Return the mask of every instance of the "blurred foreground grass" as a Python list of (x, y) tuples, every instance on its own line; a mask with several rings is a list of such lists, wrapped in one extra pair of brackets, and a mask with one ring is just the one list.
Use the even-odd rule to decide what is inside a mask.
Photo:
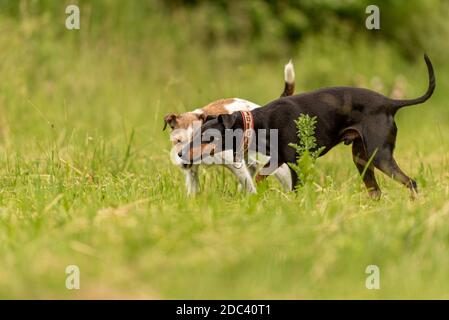
[[(19, 19), (0, 16), (0, 127), (0, 298), (449, 298), (449, 229), (447, 225), (449, 214), (449, 112), (445, 96), (449, 88), (448, 65), (438, 56), (433, 59), (437, 77), (437, 92), (427, 104), (402, 110), (397, 116), (399, 132), (396, 156), (401, 167), (418, 181), (421, 192), (419, 200), (411, 201), (405, 188), (378, 174), (384, 194), (379, 202), (368, 198), (351, 159), (349, 147), (340, 146), (318, 162), (320, 177), (315, 189), (286, 194), (271, 177), (255, 196), (237, 194), (235, 178), (221, 168), (204, 169), (201, 184), (206, 187), (197, 198), (186, 198), (181, 171), (170, 164), (168, 134), (161, 131), (163, 114), (191, 110), (218, 98), (239, 96), (263, 105), (281, 93), (283, 64), (292, 56), (296, 68), (298, 92), (334, 85), (379, 85), (384, 94), (389, 94), (398, 76), (406, 80), (406, 97), (420, 96), (427, 86), (427, 75), (421, 52), (417, 52), (415, 61), (407, 61), (391, 46), (359, 35), (343, 42), (333, 33), (303, 38), (300, 49), (292, 49), (288, 55), (269, 59), (246, 53), (245, 47), (227, 42), (208, 48), (191, 41), (178, 29), (165, 26), (164, 15), (152, 15), (137, 39), (130, 39), (127, 33), (95, 33), (94, 28), (84, 24), (79, 32), (65, 31), (63, 23), (43, 14)], [(70, 291), (65, 288), (66, 265), (79, 265), (81, 272), (81, 290)], [(381, 273), (381, 290), (367, 290), (365, 268), (372, 264), (379, 265)]]

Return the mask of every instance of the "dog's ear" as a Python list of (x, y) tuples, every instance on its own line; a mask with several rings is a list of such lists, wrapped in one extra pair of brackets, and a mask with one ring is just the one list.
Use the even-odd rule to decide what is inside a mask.
[(164, 117), (164, 125), (163, 130), (165, 130), (168, 124), (172, 129), (175, 127), (177, 119), (177, 115), (173, 113), (169, 114)]
[(231, 129), (233, 126), (236, 120), (236, 115), (234, 114), (223, 114), (218, 116), (218, 122), (223, 124), (226, 129)]
[(198, 118), (201, 122), (202, 121), (203, 124), (209, 121), (217, 118), (217, 115), (207, 115), (204, 113), (203, 113), (198, 116)]

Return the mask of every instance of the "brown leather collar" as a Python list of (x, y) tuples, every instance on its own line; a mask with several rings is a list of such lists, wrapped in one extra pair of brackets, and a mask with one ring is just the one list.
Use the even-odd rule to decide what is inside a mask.
[(243, 136), (242, 143), (239, 149), (240, 150), (241, 148), (244, 154), (248, 149), (250, 145), (254, 128), (254, 120), (251, 112), (249, 111), (240, 111), (242, 117), (243, 123)]

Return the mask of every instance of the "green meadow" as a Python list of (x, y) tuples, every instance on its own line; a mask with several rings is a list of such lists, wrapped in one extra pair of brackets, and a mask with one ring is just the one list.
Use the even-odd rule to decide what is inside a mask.
[[(348, 22), (334, 1), (304, 1), (311, 6), (330, 10), (328, 25), (319, 29), (309, 20), (307, 27), (263, 21), (297, 21), (306, 17), (292, 0), (291, 9), (276, 19), (263, 1), (256, 1), (237, 11), (196, 1), (168, 1), (169, 5), (159, 1), (75, 1), (81, 8), (81, 30), (65, 29), (65, 1), (1, 1), (0, 13), (0, 298), (47, 298), (226, 299), (408, 299), (449, 298), (449, 71), (447, 60), (449, 25), (446, 17), (428, 12), (447, 12), (447, 2), (432, 1), (412, 16), (393, 19), (399, 10), (391, 0), (381, 7), (381, 30), (366, 31), (364, 5), (351, 7), (357, 18)], [(193, 110), (219, 98), (238, 97), (263, 105), (278, 97), (283, 89), (283, 66), (292, 57), (296, 71), (296, 92), (300, 93), (327, 86), (358, 85), (373, 88), (388, 96), (399, 80), (403, 85), (404, 97), (413, 98), (425, 92), (428, 82), (423, 52), (431, 57), (436, 73), (436, 92), (426, 104), (402, 109), (395, 118), (399, 129), (395, 157), (406, 173), (417, 180), (420, 195), (412, 201), (406, 188), (377, 171), (377, 177), (383, 192), (380, 200), (370, 199), (352, 161), (350, 147), (340, 145), (316, 162), (318, 177), (312, 185), (295, 192), (285, 192), (272, 176), (259, 186), (256, 196), (238, 193), (236, 179), (223, 167), (201, 167), (201, 191), (196, 197), (186, 197), (183, 172), (169, 161), (169, 131), (162, 131), (164, 114)], [(380, 272), (380, 290), (368, 290), (365, 285), (368, 265), (378, 265)], [(66, 289), (66, 266), (77, 265), (80, 271), (80, 290)], [(246, 11), (260, 18), (247, 26)], [(301, 31), (300, 35), (281, 32), (283, 27)], [(407, 5), (419, 7), (420, 1), (409, 1)]]

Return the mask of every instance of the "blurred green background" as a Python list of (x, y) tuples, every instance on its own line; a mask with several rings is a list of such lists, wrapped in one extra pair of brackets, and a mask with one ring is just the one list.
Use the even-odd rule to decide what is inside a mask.
[[(154, 0), (114, 1), (0, 0), (0, 298), (117, 298), (447, 298), (449, 237), (447, 225), (449, 187), (448, 156), (449, 111), (446, 94), (449, 89), (449, 41), (449, 1), (438, 0), (382, 1), (293, 0), (211, 1)], [(192, 110), (219, 98), (240, 97), (262, 105), (278, 97), (283, 88), (283, 66), (291, 57), (295, 63), (298, 93), (325, 86), (348, 85), (368, 87), (390, 96), (396, 89), (405, 97), (415, 97), (424, 93), (428, 78), (422, 56), (425, 51), (433, 61), (438, 86), (429, 103), (401, 111), (397, 116), (399, 132), (396, 156), (402, 168), (417, 179), (423, 193), (418, 201), (412, 203), (403, 187), (379, 175), (384, 197), (378, 202), (369, 200), (352, 163), (349, 150), (342, 145), (318, 162), (320, 176), (316, 189), (285, 195), (274, 180), (262, 185), (254, 197), (237, 194), (235, 179), (221, 169), (204, 170), (201, 182), (206, 187), (196, 199), (185, 198), (182, 173), (169, 162), (168, 132), (161, 132), (164, 114)], [(366, 290), (364, 268), (372, 263), (380, 265), (384, 281), (381, 290)], [(79, 264), (82, 276), (80, 291), (65, 289), (66, 265)], [(70, 4), (80, 5), (81, 30), (65, 29), (65, 7)], [(380, 30), (365, 29), (366, 7), (376, 3), (380, 9)]]

